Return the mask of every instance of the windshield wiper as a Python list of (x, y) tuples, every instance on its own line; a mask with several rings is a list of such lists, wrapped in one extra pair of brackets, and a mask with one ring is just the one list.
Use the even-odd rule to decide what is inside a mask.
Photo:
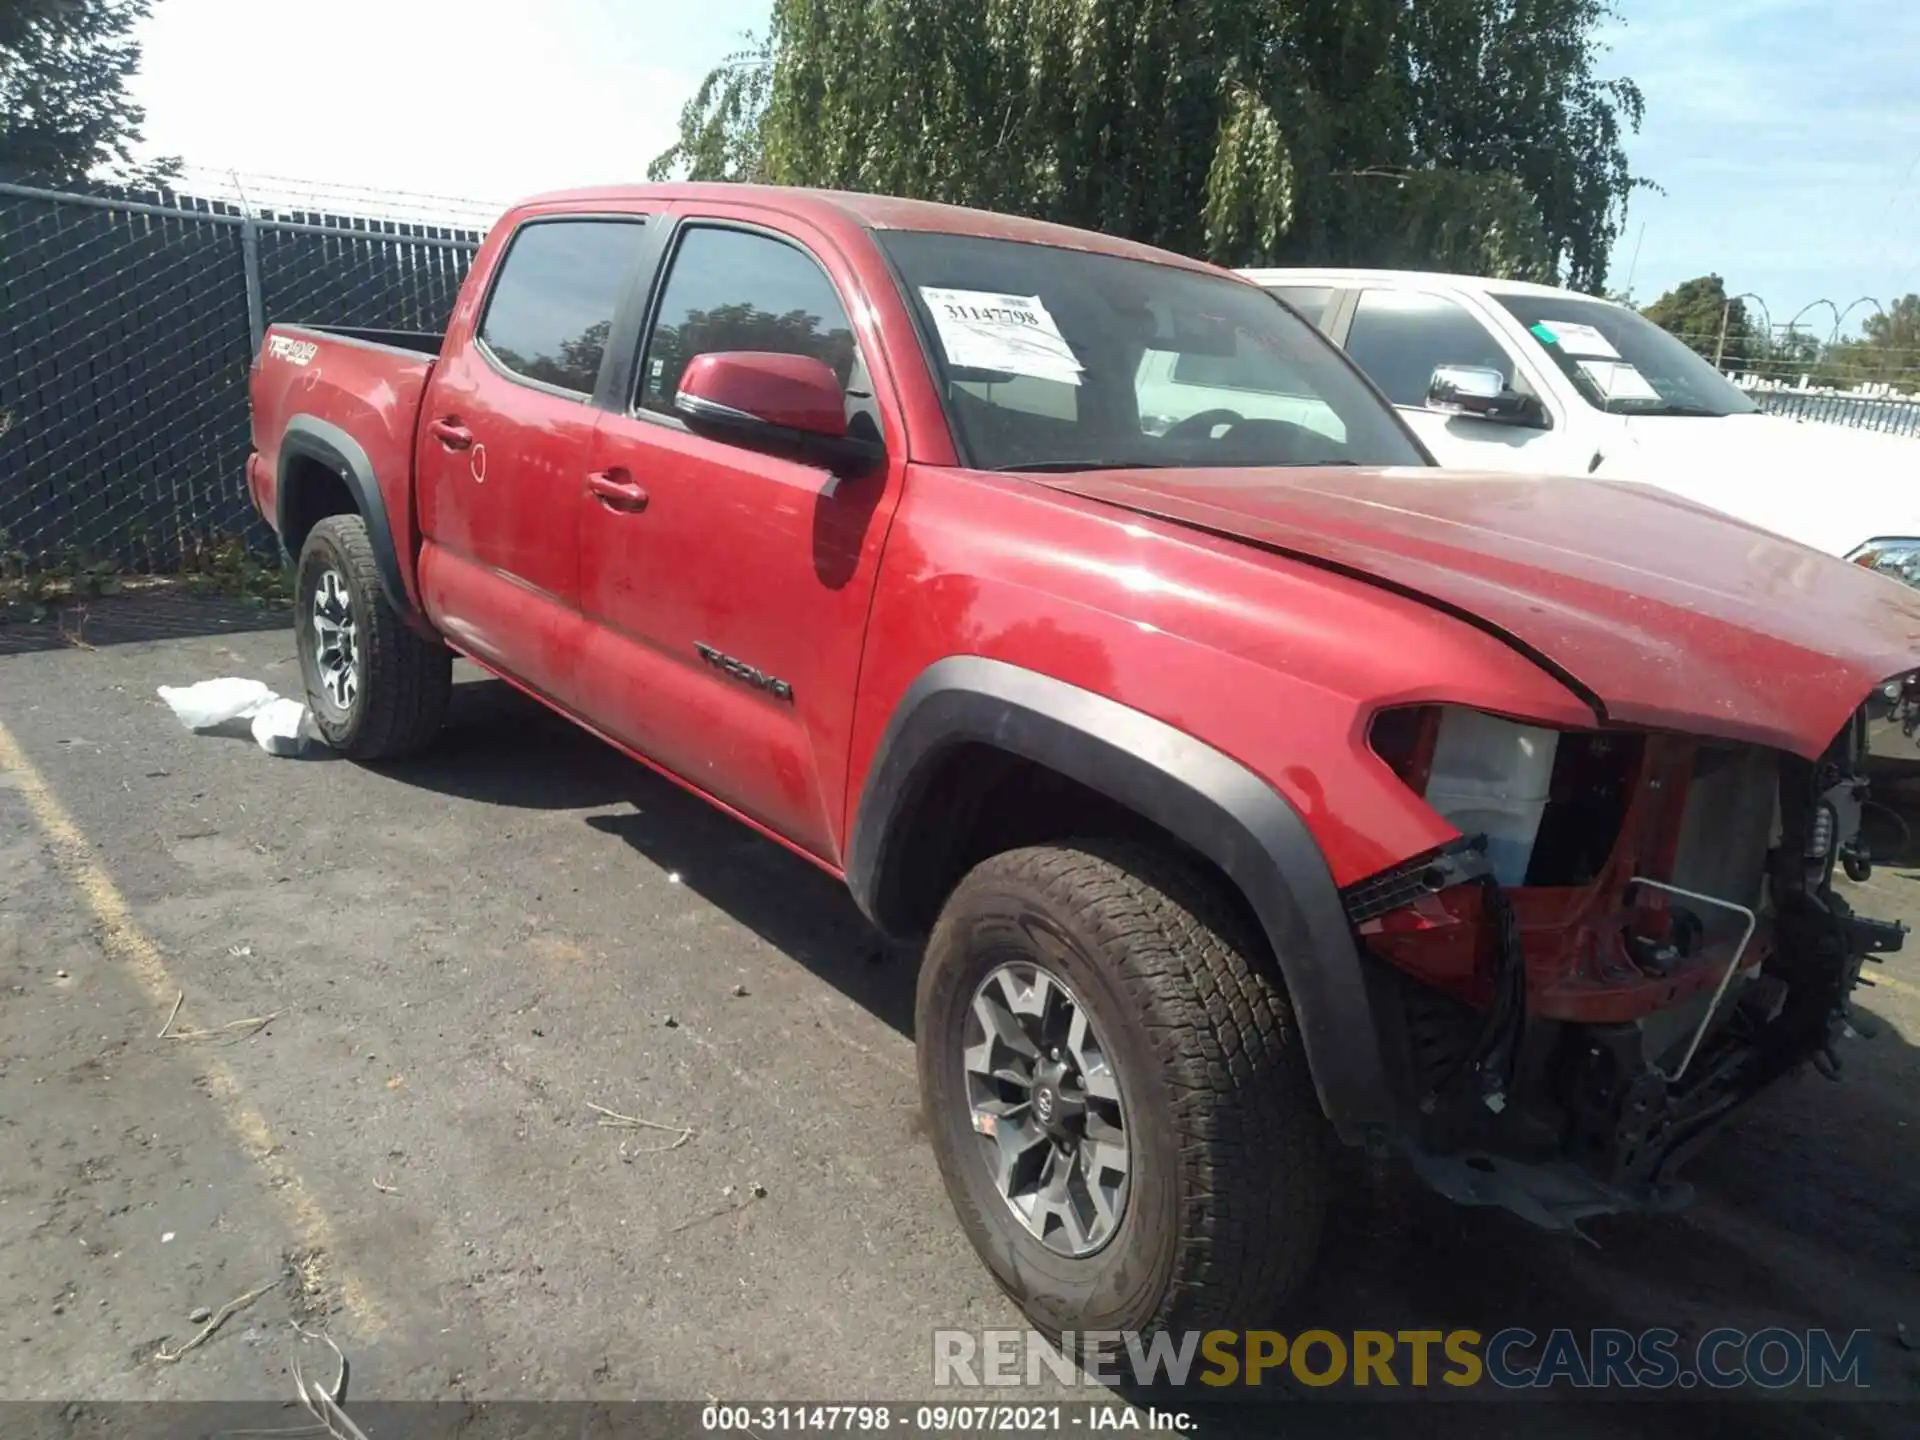
[(1659, 404), (1647, 408), (1617, 409), (1612, 413), (1639, 416), (1672, 416), (1722, 418), (1731, 412), (1724, 412), (1709, 407), (1680, 404)]
[(1166, 462), (1131, 459), (1112, 459), (1108, 460), (1048, 460), (994, 467), (996, 473), (1070, 473), (1101, 470), (1154, 469), (1175, 468)]

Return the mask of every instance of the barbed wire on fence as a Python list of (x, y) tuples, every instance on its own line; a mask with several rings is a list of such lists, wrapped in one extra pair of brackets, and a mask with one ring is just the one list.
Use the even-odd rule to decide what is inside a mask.
[(315, 213), (346, 218), (360, 217), (388, 222), (409, 222), (485, 231), (507, 207), (503, 202), (402, 190), (390, 190), (343, 182), (305, 180), (269, 174), (185, 165), (181, 171), (177, 190), (197, 197), (223, 202), (257, 215)]
[(1750, 326), (1727, 332), (1676, 331), (1674, 337), (1719, 367), (1730, 380), (1764, 410), (1780, 416), (1902, 436), (1920, 437), (1920, 347), (1877, 344), (1860, 337), (1835, 341), (1795, 323), (1771, 326)]
[(1720, 369), (1731, 376), (1747, 377), (1756, 382), (1857, 393), (1868, 396), (1910, 395), (1920, 400), (1920, 346), (1879, 344), (1860, 337), (1828, 342), (1812, 331), (1792, 326), (1776, 326), (1771, 333), (1755, 331), (1724, 337), (1716, 333), (1677, 331), (1674, 336), (1711, 361), (1718, 358)]

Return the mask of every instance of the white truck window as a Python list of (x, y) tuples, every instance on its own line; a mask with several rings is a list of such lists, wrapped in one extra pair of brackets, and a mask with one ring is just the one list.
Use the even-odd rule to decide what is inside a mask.
[(1333, 299), (1334, 289), (1326, 286), (1268, 286), (1269, 291), (1288, 303), (1318, 328), (1325, 330), (1325, 317)]
[(1348, 354), (1396, 406), (1424, 407), (1433, 371), (1443, 365), (1466, 366), (1498, 370), (1511, 388), (1514, 382), (1514, 361), (1506, 350), (1478, 319), (1452, 299), (1426, 292), (1374, 289), (1361, 294), (1344, 346)]

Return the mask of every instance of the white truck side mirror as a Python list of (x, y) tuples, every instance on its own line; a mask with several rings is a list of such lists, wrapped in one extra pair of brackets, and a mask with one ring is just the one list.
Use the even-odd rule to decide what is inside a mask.
[(1467, 415), (1499, 423), (1538, 426), (1540, 418), (1537, 403), (1530, 397), (1509, 388), (1502, 372), (1489, 367), (1458, 365), (1441, 365), (1432, 372), (1425, 401), (1427, 408), (1441, 413)]

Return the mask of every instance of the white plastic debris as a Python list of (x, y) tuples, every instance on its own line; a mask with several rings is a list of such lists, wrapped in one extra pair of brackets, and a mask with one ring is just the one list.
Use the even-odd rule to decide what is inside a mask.
[(251, 727), (253, 737), (263, 750), (275, 756), (297, 756), (305, 747), (306, 741), (302, 732), (307, 713), (306, 707), (298, 701), (275, 697), (253, 715)]
[(227, 677), (204, 681), (185, 687), (159, 687), (157, 693), (187, 728), (197, 731), (209, 730), (240, 719), (250, 719), (266, 705), (279, 698), (266, 684), (253, 680)]
[(157, 693), (185, 727), (196, 732), (212, 731), (244, 721), (249, 722), (253, 739), (269, 754), (284, 756), (298, 755), (305, 747), (306, 706), (297, 701), (283, 698), (261, 681), (225, 676), (183, 687), (158, 687)]

